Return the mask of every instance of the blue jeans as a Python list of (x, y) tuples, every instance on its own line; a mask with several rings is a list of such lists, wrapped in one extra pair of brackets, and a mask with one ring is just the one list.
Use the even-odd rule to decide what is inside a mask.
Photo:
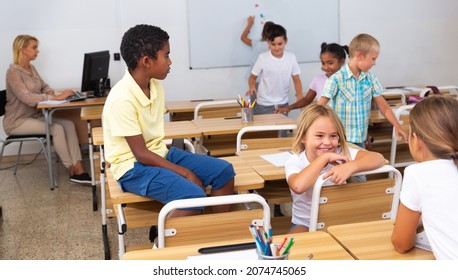
[[(124, 174), (118, 181), (124, 191), (130, 192), (141, 196), (145, 196), (161, 202), (165, 204), (174, 200), (181, 199), (205, 197), (206, 193), (201, 187), (172, 171), (168, 169), (164, 168), (144, 165), (138, 162), (134, 162), (134, 167)], [(231, 164), (226, 161), (204, 155), (195, 154), (172, 147), (167, 154), (165, 159), (173, 163), (190, 169), (202, 182), (204, 186), (212, 185), (212, 189), (220, 189), (236, 175)], [(195, 208), (199, 210), (204, 208)]]

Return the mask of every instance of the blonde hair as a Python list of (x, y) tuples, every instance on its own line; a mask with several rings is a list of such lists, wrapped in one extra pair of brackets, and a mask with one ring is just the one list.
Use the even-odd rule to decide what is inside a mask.
[(349, 56), (352, 57), (354, 56), (356, 52), (360, 51), (363, 55), (367, 55), (370, 52), (371, 48), (376, 47), (378, 50), (380, 47), (380, 45), (377, 39), (376, 39), (372, 36), (368, 34), (363, 33), (354, 37), (351, 41), (349, 45)]
[(18, 35), (15, 39), (13, 43), (13, 58), (14, 64), (19, 64), (21, 63), (23, 58), (21, 50), (22, 49), (28, 46), (31, 41), (34, 41), (38, 43), (38, 39), (35, 37), (28, 35)]
[(410, 123), (410, 134), (414, 133), (421, 139), (432, 154), (436, 157), (442, 159), (453, 159), (456, 166), (458, 167), (458, 100), (450, 97), (435, 96), (431, 96), (416, 104), (410, 113), (409, 121)]
[(293, 141), (292, 149), (295, 154), (299, 154), (305, 150), (305, 146), (302, 141), (311, 125), (320, 117), (328, 117), (334, 124), (337, 130), (337, 133), (339, 137), (339, 143), (345, 156), (349, 156), (348, 148), (346, 144), (345, 137), (345, 132), (342, 123), (337, 115), (329, 106), (325, 105), (311, 104), (304, 109), (298, 119), (297, 124), (296, 134)]

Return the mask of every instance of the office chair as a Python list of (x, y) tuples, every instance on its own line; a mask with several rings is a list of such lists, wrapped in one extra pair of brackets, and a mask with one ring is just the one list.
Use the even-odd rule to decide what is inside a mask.
[[(3, 157), (4, 148), (8, 145), (12, 143), (18, 142), (19, 144), (14, 171), (14, 175), (16, 175), (21, 153), (22, 147), (23, 142), (28, 142), (35, 141), (40, 143), (42, 151), (47, 161), (52, 160), (48, 158), (46, 151), (46, 134), (30, 134), (28, 135), (7, 135), (6, 138), (0, 137), (0, 142), (2, 142), (2, 147), (0, 153), (0, 162), (2, 161)], [(6, 97), (6, 90), (2, 90), (0, 93), (0, 116), (3, 116), (5, 113), (5, 108), (7, 100)], [(58, 187), (57, 186), (56, 181), (52, 178), (49, 180), (53, 180), (54, 186)]]

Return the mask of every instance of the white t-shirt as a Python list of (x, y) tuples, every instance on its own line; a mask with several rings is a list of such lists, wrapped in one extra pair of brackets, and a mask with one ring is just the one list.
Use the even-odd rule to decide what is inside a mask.
[(260, 82), (257, 94), (257, 103), (265, 106), (269, 106), (288, 103), (289, 99), (288, 96), (290, 88), (290, 83), (293, 75), (299, 75), (301, 72), (295, 56), (293, 53), (285, 51), (281, 58), (277, 58), (272, 55), (270, 50), (260, 54), (251, 72), (253, 74), (260, 77)]
[(315, 76), (310, 84), (309, 88), (315, 91), (316, 92), (316, 96), (315, 99), (319, 99), (324, 88), (325, 83), (327, 79), (326, 73), (325, 75), (324, 73), (316, 76)]
[[(312, 187), (302, 194), (298, 194), (290, 190), (292, 197), (293, 201), (292, 210), (292, 223), (296, 225), (301, 225), (309, 227), (310, 219), (311, 203), (313, 191)], [(298, 154), (293, 154), (289, 159), (285, 165), (285, 170), (287, 181), (290, 175), (299, 173), (310, 164), (309, 160), (307, 159), (305, 151)], [(354, 160), (359, 150), (353, 148), (349, 148), (350, 160)], [(333, 165), (329, 164), (319, 173), (322, 175), (333, 167)], [(333, 183), (327, 180), (324, 184), (325, 186), (329, 185), (333, 185)], [(336, 153), (341, 153), (342, 151), (339, 146)]]
[[(258, 58), (259, 54), (260, 54), (269, 50), (268, 44), (266, 41), (262, 41), (259, 39), (257, 40), (252, 40), (252, 47), (251, 45), (252, 50), (250, 56), (250, 65), (247, 71), (246, 77), (247, 79), (250, 77), (251, 71), (254, 65)], [(257, 80), (259, 81), (259, 76)]]
[(408, 166), (404, 172), (404, 177), (400, 199), (403, 204), (408, 208), (413, 211), (421, 212), (423, 223), (427, 237), (435, 255), (436, 259), (458, 259), (458, 169), (452, 160), (446, 160), (440, 159), (415, 164)]

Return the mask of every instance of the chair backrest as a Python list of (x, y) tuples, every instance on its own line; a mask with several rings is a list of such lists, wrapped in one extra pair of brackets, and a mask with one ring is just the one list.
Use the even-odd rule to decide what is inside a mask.
[(291, 147), (293, 139), (292, 137), (278, 137), (278, 134), (275, 134), (275, 137), (266, 138), (262, 138), (244, 139), (242, 143), (243, 135), (250, 132), (273, 131), (295, 130), (297, 128), (296, 124), (290, 124), (286, 125), (276, 125), (254, 126), (248, 126), (243, 128), (238, 132), (236, 140), (236, 151), (238, 152), (242, 150), (255, 149), (273, 148), (282, 147)]
[(178, 148), (189, 151), (192, 153), (195, 153), (195, 148), (191, 141), (189, 139), (183, 138), (179, 138), (181, 139), (164, 139), (163, 142), (168, 146), (173, 146), (174, 142), (174, 141), (178, 143), (179, 143), (180, 147), (177, 146)]
[[(404, 167), (409, 165), (413, 163), (414, 161), (409, 152), (408, 149), (404, 151), (403, 157), (397, 156), (398, 152), (398, 146), (401, 142), (406, 143), (405, 139), (399, 141), (393, 126), (391, 143), (390, 156), (390, 165), (397, 167)], [(409, 105), (404, 105), (397, 108), (394, 114), (396, 118), (406, 132), (409, 132), (410, 128), (408, 117), (410, 111), (416, 104), (411, 104)]]
[[(250, 238), (251, 234), (249, 230), (249, 225), (262, 226), (268, 228), (270, 225), (270, 209), (264, 198), (256, 194), (239, 194), (237, 195), (232, 195), (200, 198), (176, 200), (164, 205), (159, 214), (158, 223), (158, 248), (215, 241), (224, 241), (230, 238)], [(167, 215), (174, 209), (208, 206), (247, 203), (251, 202), (258, 203), (263, 208), (254, 210), (244, 210), (221, 213), (203, 214), (194, 216), (190, 216), (171, 218), (167, 219)]]
[(241, 109), (236, 99), (227, 99), (229, 100), (208, 101), (197, 104), (194, 111), (194, 120), (205, 118), (231, 117), (241, 116)]
[(7, 99), (6, 98), (6, 90), (1, 90), (0, 93), (0, 116), (3, 116), (5, 113), (5, 108)]
[(385, 98), (386, 99), (395, 99), (396, 101), (396, 97), (399, 97), (401, 102), (401, 106), (402, 105), (408, 104), (406, 102), (406, 97), (404, 93), (400, 91), (391, 90), (389, 91), (382, 92), (382, 94)]
[(314, 231), (327, 228), (328, 226), (341, 224), (354, 223), (386, 219), (395, 219), (399, 202), (399, 197), (402, 180), (402, 175), (398, 170), (389, 165), (386, 165), (374, 170), (362, 172), (354, 175), (366, 175), (384, 173), (390, 173), (394, 174), (394, 179), (388, 178), (369, 180), (365, 182), (354, 182), (343, 185), (323, 186), (326, 180), (319, 178), (314, 186), (312, 198), (310, 225), (309, 230)]

